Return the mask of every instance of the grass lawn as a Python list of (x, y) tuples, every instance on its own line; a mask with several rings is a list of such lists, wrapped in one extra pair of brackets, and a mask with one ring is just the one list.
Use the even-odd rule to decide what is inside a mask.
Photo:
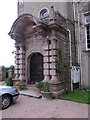
[(83, 91), (85, 92), (79, 91), (72, 91), (66, 94), (64, 94), (60, 96), (59, 95), (59, 99), (68, 100), (76, 102), (83, 103), (90, 104), (90, 92)]

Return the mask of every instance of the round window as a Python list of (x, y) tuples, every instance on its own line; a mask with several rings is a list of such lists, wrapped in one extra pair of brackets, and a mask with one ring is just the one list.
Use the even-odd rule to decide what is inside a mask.
[(48, 17), (48, 10), (46, 9), (42, 9), (40, 13), (40, 16), (41, 18)]

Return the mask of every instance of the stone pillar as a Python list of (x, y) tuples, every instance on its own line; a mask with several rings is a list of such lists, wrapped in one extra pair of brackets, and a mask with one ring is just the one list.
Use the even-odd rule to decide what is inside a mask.
[(50, 13), (50, 18), (49, 16), (51, 22), (51, 19), (54, 23), (55, 17), (55, 15), (54, 6), (51, 6)]
[(25, 80), (25, 48), (22, 44), (18, 46), (20, 47), (19, 54), (19, 71), (20, 77), (19, 75), (19, 80)]
[(11, 65), (9, 70), (8, 73), (8, 77), (12, 78), (14, 75), (14, 67), (15, 66)]
[(49, 83), (50, 77), (50, 63), (48, 62), (50, 62), (49, 49), (49, 41), (47, 37), (47, 40), (45, 42), (44, 53), (43, 60), (43, 64), (44, 70), (42, 71), (44, 71), (43, 75), (44, 73), (44, 78), (43, 82), (44, 82), (48, 81)]
[(6, 70), (4, 66), (1, 66), (1, 80), (4, 81), (6, 80)]
[(59, 82), (57, 72), (56, 74), (56, 69), (55, 60), (57, 56), (57, 41), (54, 37), (51, 41), (51, 48), (50, 57), (51, 55), (50, 60), (50, 72), (51, 78), (50, 83), (55, 83), (55, 84)]
[(19, 46), (16, 46), (16, 51), (15, 62), (16, 66), (15, 64), (15, 71), (16, 77), (15, 75), (15, 80), (19, 80), (19, 48), (20, 50)]

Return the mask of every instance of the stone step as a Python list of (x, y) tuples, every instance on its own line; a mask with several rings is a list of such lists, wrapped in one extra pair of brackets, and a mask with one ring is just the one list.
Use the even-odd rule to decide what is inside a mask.
[(42, 95), (37, 93), (35, 90), (34, 90), (25, 89), (18, 92), (22, 95), (23, 95), (36, 98), (42, 98)]
[(27, 84), (26, 89), (31, 90), (37, 91), (36, 90), (36, 89), (35, 85), (28, 85)]

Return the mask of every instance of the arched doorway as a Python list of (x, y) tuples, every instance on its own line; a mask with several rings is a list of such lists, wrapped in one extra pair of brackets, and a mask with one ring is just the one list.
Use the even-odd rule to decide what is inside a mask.
[(33, 83), (42, 81), (44, 77), (43, 74), (43, 55), (39, 53), (35, 53), (31, 56), (30, 63), (30, 83), (33, 82)]

